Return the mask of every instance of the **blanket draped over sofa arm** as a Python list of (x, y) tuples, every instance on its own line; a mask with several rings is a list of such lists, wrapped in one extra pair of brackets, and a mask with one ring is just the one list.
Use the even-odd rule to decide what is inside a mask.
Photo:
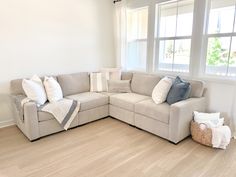
[(206, 106), (206, 101), (205, 97), (200, 97), (202, 98), (190, 98), (186, 100), (182, 101), (176, 103), (171, 105), (170, 111), (169, 130), (169, 140), (174, 143), (177, 143), (183, 139), (190, 135), (190, 123), (193, 118), (193, 111), (196, 111), (205, 112)]

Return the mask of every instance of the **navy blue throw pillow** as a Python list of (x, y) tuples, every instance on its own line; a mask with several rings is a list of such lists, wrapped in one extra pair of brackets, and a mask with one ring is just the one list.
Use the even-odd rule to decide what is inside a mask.
[(177, 76), (173, 83), (171, 88), (168, 94), (167, 99), (167, 103), (169, 104), (173, 104), (179, 101), (185, 100), (185, 99), (189, 98), (190, 93), (191, 89), (191, 86), (189, 82), (186, 82), (182, 80), (179, 76)]

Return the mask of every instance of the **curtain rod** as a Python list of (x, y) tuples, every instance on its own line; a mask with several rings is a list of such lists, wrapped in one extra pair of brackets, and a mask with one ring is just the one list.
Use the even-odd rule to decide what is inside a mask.
[(123, 0), (114, 0), (113, 2), (114, 4), (118, 2), (121, 2)]

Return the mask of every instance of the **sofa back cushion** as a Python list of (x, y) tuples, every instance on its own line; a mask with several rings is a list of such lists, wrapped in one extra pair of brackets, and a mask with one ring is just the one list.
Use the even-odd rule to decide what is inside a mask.
[(141, 95), (151, 96), (154, 88), (161, 79), (161, 77), (157, 75), (148, 74), (138, 73), (133, 73), (133, 75), (131, 83), (131, 89), (134, 93), (143, 94)]
[(10, 84), (11, 94), (16, 95), (26, 95), (23, 89), (22, 84), (23, 79), (14, 79), (16, 80), (12, 80)]
[(122, 72), (121, 75), (121, 80), (132, 80), (133, 74), (132, 72)]
[(84, 92), (88, 92), (90, 91), (90, 87), (89, 74), (86, 72), (80, 72), (82, 73), (69, 74), (61, 75), (57, 76), (58, 81), (62, 89), (63, 95), (64, 96), (72, 95), (75, 94)]
[(191, 87), (190, 97), (194, 98), (198, 98), (202, 97), (205, 89), (205, 83), (203, 81), (193, 80), (186, 80), (190, 83)]

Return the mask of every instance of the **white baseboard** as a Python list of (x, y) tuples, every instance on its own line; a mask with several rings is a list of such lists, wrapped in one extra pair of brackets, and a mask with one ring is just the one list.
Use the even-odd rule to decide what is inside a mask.
[(9, 121), (4, 121), (0, 122), (0, 128), (2, 128), (10, 126), (15, 125), (15, 124), (14, 120), (7, 120)]

